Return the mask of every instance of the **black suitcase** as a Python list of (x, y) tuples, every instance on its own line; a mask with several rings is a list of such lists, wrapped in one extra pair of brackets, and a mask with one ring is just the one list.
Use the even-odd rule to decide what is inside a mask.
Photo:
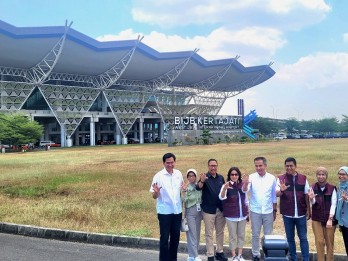
[(270, 260), (277, 261), (288, 261), (287, 255), (288, 253), (288, 243), (286, 239), (281, 235), (264, 235), (262, 239), (262, 247), (264, 254), (264, 260), (266, 261)]

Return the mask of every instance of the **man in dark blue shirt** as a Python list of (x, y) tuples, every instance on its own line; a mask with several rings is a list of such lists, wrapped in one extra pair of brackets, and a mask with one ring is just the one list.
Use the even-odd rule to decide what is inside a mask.
[[(224, 230), (226, 222), (222, 212), (222, 203), (218, 196), (221, 188), (224, 185), (225, 181), (223, 176), (217, 173), (218, 163), (216, 159), (208, 159), (208, 172), (200, 174), (200, 179), (197, 185), (197, 189), (202, 191), (202, 203), (201, 205), (204, 223), (205, 223), (205, 237), (208, 261), (212, 261), (216, 260), (223, 261), (227, 261), (227, 258), (223, 252), (224, 234)], [(214, 231), (214, 227), (216, 231), (216, 242), (217, 246), (216, 253), (214, 259), (214, 241), (213, 237)]]

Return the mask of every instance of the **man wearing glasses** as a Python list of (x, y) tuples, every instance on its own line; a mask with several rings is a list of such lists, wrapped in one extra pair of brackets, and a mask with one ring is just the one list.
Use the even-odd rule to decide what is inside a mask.
[[(222, 212), (222, 203), (219, 197), (219, 193), (222, 186), (224, 185), (225, 181), (223, 176), (217, 173), (218, 163), (216, 159), (208, 159), (208, 172), (200, 174), (200, 179), (197, 185), (197, 190), (202, 190), (202, 202), (201, 206), (202, 210), (203, 218), (205, 225), (205, 236), (207, 253), (208, 261), (212, 261), (216, 260), (223, 261), (227, 261), (227, 258), (223, 252), (224, 232), (225, 224), (226, 222)], [(217, 246), (216, 253), (214, 259), (214, 241), (213, 237), (214, 231), (214, 227), (216, 231), (216, 242)]]
[(310, 219), (311, 213), (308, 194), (309, 186), (308, 181), (305, 175), (301, 174), (296, 171), (297, 164), (295, 158), (290, 157), (285, 160), (285, 165), (286, 173), (278, 177), (277, 182), (277, 196), (280, 197), (280, 212), (283, 216), (283, 220), (287, 239), (289, 247), (290, 260), (297, 261), (298, 259), (296, 251), (295, 234), (295, 226), (299, 238), (302, 257), (303, 261), (309, 261), (309, 245), (307, 237), (307, 219)]

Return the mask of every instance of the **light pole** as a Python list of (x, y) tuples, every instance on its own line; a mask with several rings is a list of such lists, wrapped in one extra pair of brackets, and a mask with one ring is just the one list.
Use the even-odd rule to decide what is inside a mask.
[(297, 113), (297, 117), (298, 121), (300, 121), (300, 117), (302, 114), (304, 112), (297, 109), (295, 109)]
[(277, 119), (277, 112), (278, 110), (274, 108), (275, 107), (271, 105), (269, 106), (273, 109), (272, 110), (273, 119)]
[(273, 106), (271, 104), (270, 107), (272, 108), (272, 112), (273, 118), (272, 116), (273, 120), (275, 115), (275, 110)]

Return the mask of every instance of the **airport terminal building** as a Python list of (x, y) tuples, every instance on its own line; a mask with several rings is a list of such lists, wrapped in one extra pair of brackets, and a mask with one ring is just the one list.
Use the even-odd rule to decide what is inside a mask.
[(51, 140), (64, 146), (83, 145), (94, 145), (104, 143), (126, 144), (131, 141), (138, 141), (142, 143), (155, 140), (161, 141), (165, 140), (165, 131), (171, 126), (174, 116), (187, 115), (217, 115), (228, 97), (232, 97), (271, 78), (275, 73), (269, 65), (245, 67), (238, 61), (238, 57), (211, 61), (206, 60), (197, 54), (197, 50), (178, 52), (167, 52), (161, 53), (142, 43), (142, 38), (121, 41), (99, 42), (71, 28), (72, 23), (64, 26), (36, 27), (16, 27), (0, 20), (0, 112), (5, 113), (20, 111), (43, 125), (45, 130), (43, 140)]

